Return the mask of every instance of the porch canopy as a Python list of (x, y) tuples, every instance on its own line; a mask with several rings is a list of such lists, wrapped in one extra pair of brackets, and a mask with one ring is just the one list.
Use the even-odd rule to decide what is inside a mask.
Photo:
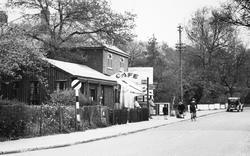
[(130, 78), (126, 77), (119, 77), (121, 78), (116, 77), (116, 74), (110, 76), (116, 79), (118, 84), (121, 86), (120, 97), (120, 104), (125, 107), (128, 108), (134, 108), (135, 106), (135, 97), (140, 95), (144, 95), (145, 94), (140, 86), (134, 83)]
[(49, 62), (52, 65), (70, 74), (75, 77), (76, 77), (81, 80), (84, 80), (98, 83), (100, 82), (103, 84), (113, 85), (117, 85), (117, 83), (116, 79), (105, 75), (100, 72), (97, 71), (85, 65), (73, 63), (61, 61), (46, 58), (45, 60)]

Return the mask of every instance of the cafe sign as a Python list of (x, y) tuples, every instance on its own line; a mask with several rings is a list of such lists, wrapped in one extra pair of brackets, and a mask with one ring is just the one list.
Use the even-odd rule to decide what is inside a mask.
[(120, 72), (116, 74), (115, 73), (115, 77), (118, 79), (123, 78), (129, 78), (138, 79), (138, 77), (139, 75), (134, 73), (128, 72)]

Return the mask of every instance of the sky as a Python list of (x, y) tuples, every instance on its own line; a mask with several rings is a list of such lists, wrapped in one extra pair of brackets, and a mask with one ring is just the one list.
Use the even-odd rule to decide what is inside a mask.
[[(137, 36), (136, 40), (149, 41), (147, 40), (153, 36), (153, 33), (156, 38), (158, 42), (166, 42), (170, 47), (174, 47), (178, 41), (178, 34), (177, 27), (180, 23), (183, 27), (192, 16), (196, 10), (201, 8), (205, 6), (208, 7), (219, 8), (220, 4), (226, 2), (226, 0), (109, 0), (111, 4), (112, 9), (119, 12), (129, 11), (137, 14), (136, 23), (135, 33)], [(188, 42), (183, 32), (183, 43)]]

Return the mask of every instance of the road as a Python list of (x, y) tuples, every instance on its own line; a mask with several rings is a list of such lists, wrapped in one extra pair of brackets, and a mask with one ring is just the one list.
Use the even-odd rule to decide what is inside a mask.
[(250, 108), (244, 110), (244, 112), (225, 112), (198, 118), (197, 122), (186, 121), (173, 124), (136, 133), (127, 135), (83, 144), (60, 148), (13, 154), (13, 156), (44, 156), (55, 155), (62, 156), (66, 155), (79, 156), (160, 156), (158, 155), (167, 156), (240, 156), (250, 156)]

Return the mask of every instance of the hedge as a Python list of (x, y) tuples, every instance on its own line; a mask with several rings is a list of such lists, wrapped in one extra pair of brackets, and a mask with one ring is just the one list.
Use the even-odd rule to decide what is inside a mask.
[(111, 124), (125, 124), (128, 122), (135, 122), (148, 120), (148, 109), (144, 108), (138, 109), (132, 109), (128, 111), (127, 109), (115, 110), (109, 110), (107, 106), (94, 105), (88, 102), (84, 96), (81, 96), (80, 105), (81, 105), (79, 113), (81, 118), (81, 122), (76, 124), (75, 119), (75, 105), (74, 92), (71, 90), (64, 90), (66, 91), (52, 93), (49, 101), (44, 104), (39, 106), (33, 105), (29, 105), (16, 101), (0, 100), (0, 141), (6, 140), (15, 139), (26, 137), (31, 137), (61, 133), (69, 133), (78, 130), (83, 130), (95, 128), (108, 126)]
[[(31, 137), (61, 133), (69, 133), (75, 131), (75, 106), (55, 106), (43, 105), (39, 106), (23, 105), (0, 105), (0, 139), (1, 141), (5, 140), (9, 140), (27, 137)], [(95, 106), (87, 106), (80, 108), (81, 116), (81, 122), (79, 125), (79, 130), (83, 130), (100, 127), (108, 126), (109, 122), (108, 115), (102, 116), (104, 111), (107, 115), (107, 107)]]

